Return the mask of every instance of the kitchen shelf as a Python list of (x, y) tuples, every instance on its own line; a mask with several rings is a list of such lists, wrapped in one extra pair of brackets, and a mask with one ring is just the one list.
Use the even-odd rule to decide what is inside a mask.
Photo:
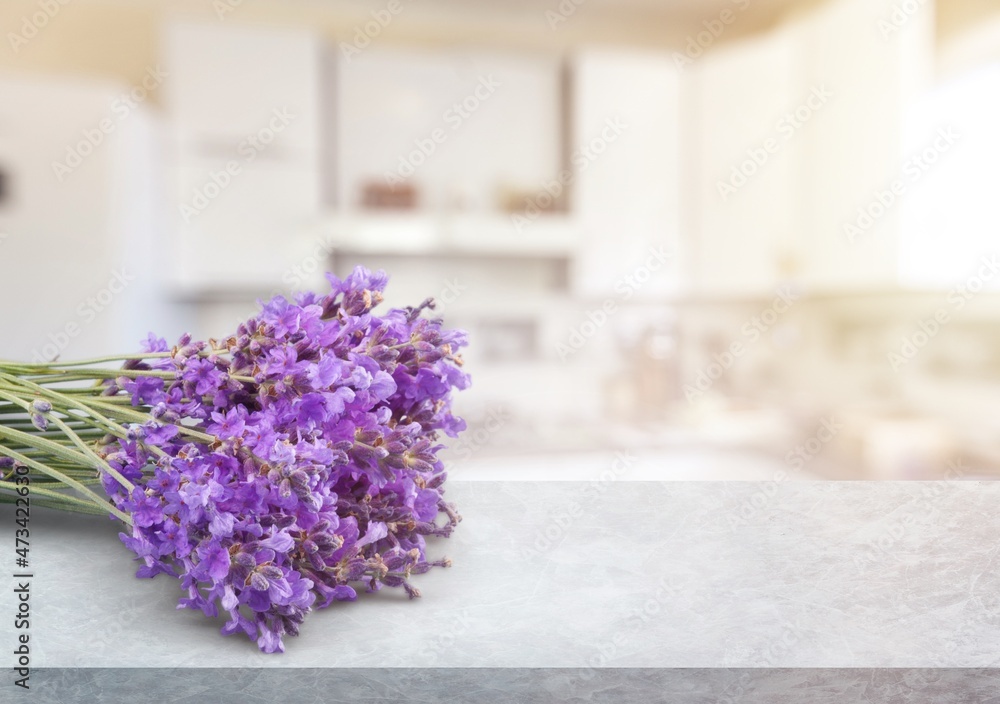
[(322, 227), (321, 238), (330, 243), (336, 251), (383, 256), (504, 257), (569, 258), (574, 255), (579, 239), (579, 227), (571, 216), (561, 215), (540, 216), (519, 231), (509, 216), (501, 214), (449, 214), (359, 212), (329, 216)]

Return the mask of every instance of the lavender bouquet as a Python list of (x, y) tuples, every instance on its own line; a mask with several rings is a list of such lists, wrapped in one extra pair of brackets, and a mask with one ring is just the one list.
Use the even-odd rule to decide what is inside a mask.
[(433, 302), (376, 315), (371, 311), (381, 300), (387, 277), (358, 267), (344, 280), (328, 275), (333, 292), (273, 298), (225, 340), (195, 341), (186, 335), (173, 347), (151, 334), (140, 353), (82, 361), (38, 364), (0, 363), (0, 500), (13, 503), (30, 491), (32, 504), (64, 510), (113, 516), (125, 526), (120, 538), (142, 563), (137, 576), (169, 575), (178, 578), (185, 593), (177, 608), (201, 609), (208, 617), (229, 614), (222, 634), (243, 632), (265, 652), (284, 652), (284, 635), (296, 635), (307, 612), (356, 598), (356, 588), (402, 587), (412, 599), (420, 594), (409, 578), (450, 561), (426, 559), (425, 536), (448, 536), (461, 518), (442, 497), (445, 471), (437, 455), (441, 433), (455, 438), (465, 424), (451, 413), (451, 391), (469, 386), (458, 350), (466, 344), (464, 332), (443, 330), (440, 321), (421, 315)]

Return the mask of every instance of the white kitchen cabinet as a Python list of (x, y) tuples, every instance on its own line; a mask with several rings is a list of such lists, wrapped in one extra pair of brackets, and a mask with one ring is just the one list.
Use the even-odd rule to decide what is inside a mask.
[(494, 214), (458, 213), (431, 213), (402, 210), (371, 213), (349, 212), (330, 216), (324, 223), (323, 229), (330, 241), (338, 247), (360, 253), (380, 254), (391, 253), (431, 256), (435, 255), (498, 256), (536, 258), (568, 258), (576, 251), (578, 231), (572, 218), (557, 214), (541, 216), (520, 232), (512, 228), (510, 217)]
[(669, 54), (605, 50), (594, 50), (577, 53), (572, 59), (572, 130), (570, 159), (573, 170), (571, 210), (582, 232), (572, 271), (571, 282), (573, 292), (586, 297), (622, 297), (621, 279), (642, 272), (653, 250), (663, 250), (669, 259), (637, 287), (628, 286), (636, 299), (655, 299), (680, 288), (681, 263), (687, 253), (681, 250), (678, 234), (680, 170), (679, 137), (680, 76)]
[(175, 196), (172, 212), (176, 236), (171, 272), (173, 286), (183, 295), (231, 289), (264, 292), (283, 287), (287, 272), (310, 251), (310, 233), (319, 224), (322, 211), (324, 120), (333, 118), (323, 113), (323, 42), (310, 32), (240, 26), (229, 23), (206, 24), (174, 22), (167, 24), (163, 41), (164, 94), (174, 149), (168, 172)]
[(165, 105), (170, 115), (172, 131), (182, 150), (205, 154), (236, 152), (241, 141), (267, 127), (274, 118), (275, 111), (287, 113), (291, 118), (272, 150), (272, 158), (315, 163), (322, 138), (322, 39), (306, 31), (235, 25), (231, 23), (202, 23), (174, 21), (166, 25), (162, 40), (163, 67), (166, 72), (163, 91)]
[[(803, 266), (801, 279), (810, 289), (829, 292), (879, 290), (897, 286), (899, 278), (901, 200), (897, 199), (881, 209), (879, 200), (891, 201), (885, 194), (898, 181), (907, 192), (913, 184), (906, 172), (910, 155), (904, 151), (903, 134), (907, 107), (927, 84), (933, 52), (933, 7), (929, 3), (913, 13), (894, 30), (885, 28), (898, 3), (893, 0), (841, 0), (823, 6), (791, 26), (799, 44), (798, 91), (802, 92), (818, 86), (830, 91), (831, 97), (802, 132), (799, 171), (799, 244)], [(866, 210), (871, 217), (871, 223), (861, 214)]]
[(311, 235), (320, 208), (319, 173), (293, 164), (241, 165), (225, 187), (215, 191), (211, 174), (227, 173), (214, 160), (191, 157), (181, 166), (171, 170), (184, 210), (176, 212), (179, 222), (175, 260), (179, 263), (173, 280), (179, 292), (218, 291), (230, 288), (247, 292), (282, 287), (289, 271), (315, 247)]
[(781, 268), (790, 251), (795, 234), (798, 130), (793, 116), (797, 103), (811, 97), (794, 86), (795, 43), (789, 34), (773, 32), (761, 38), (747, 40), (708, 53), (690, 68), (694, 83), (690, 92), (693, 119), (687, 124), (693, 132), (690, 142), (695, 156), (694, 247), (689, 260), (696, 293), (708, 295), (757, 295), (773, 291), (784, 273)]
[(504, 189), (536, 193), (560, 170), (561, 62), (557, 56), (453, 51), (427, 51), (373, 47), (355, 56), (337, 60), (337, 177), (339, 206), (348, 210), (359, 208), (365, 184), (397, 185), (402, 182), (416, 187), (418, 207), (426, 211), (458, 210), (497, 212)]
[[(933, 11), (929, 6), (910, 16), (898, 28), (885, 30), (881, 22), (891, 18), (896, 4), (890, 0), (835, 0), (789, 21), (774, 30), (708, 52), (691, 67), (696, 157), (692, 167), (698, 192), (692, 223), (697, 247), (691, 258), (695, 291), (708, 295), (761, 295), (788, 281), (822, 293), (881, 290), (898, 285), (901, 199), (890, 194), (893, 182), (905, 178), (906, 158), (902, 136), (907, 105), (925, 85), (933, 52)], [(876, 213), (871, 220), (860, 211)], [(879, 197), (891, 204), (883, 208)]]

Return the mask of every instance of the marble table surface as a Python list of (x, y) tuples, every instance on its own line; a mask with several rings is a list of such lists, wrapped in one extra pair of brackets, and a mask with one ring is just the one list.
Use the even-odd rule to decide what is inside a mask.
[[(433, 544), (431, 554), (448, 554), (455, 566), (415, 578), (424, 598), (410, 602), (390, 589), (310, 615), (299, 638), (287, 638), (285, 655), (265, 656), (244, 638), (219, 636), (217, 624), (197, 612), (174, 609), (180, 591), (178, 582), (162, 575), (153, 580), (135, 580), (133, 563), (108, 519), (35, 511), (32, 516), (32, 666), (50, 668), (149, 667), (558, 668), (971, 668), (1000, 666), (1000, 519), (1000, 483), (970, 481), (910, 482), (451, 482), (449, 494), (465, 518), (453, 537)], [(15, 599), (9, 587), (0, 599), (0, 608), (11, 614)], [(0, 520), (13, 535), (13, 512), (5, 505)], [(4, 643), (13, 642), (12, 622), (3, 618)]]

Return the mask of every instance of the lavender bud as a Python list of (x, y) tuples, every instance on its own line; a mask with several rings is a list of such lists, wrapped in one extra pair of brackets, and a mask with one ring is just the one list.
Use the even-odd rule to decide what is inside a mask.
[(270, 580), (280, 580), (284, 575), (281, 569), (273, 565), (267, 565), (259, 568), (259, 573)]
[(36, 399), (32, 402), (32, 406), (34, 410), (40, 413), (49, 413), (52, 409), (52, 405), (49, 401), (42, 399)]
[(246, 552), (239, 552), (234, 556), (233, 561), (236, 565), (244, 568), (249, 571), (254, 570), (257, 566), (254, 556)]
[(269, 580), (257, 571), (253, 571), (249, 577), (249, 586), (254, 589), (261, 591), (267, 591), (270, 586)]

